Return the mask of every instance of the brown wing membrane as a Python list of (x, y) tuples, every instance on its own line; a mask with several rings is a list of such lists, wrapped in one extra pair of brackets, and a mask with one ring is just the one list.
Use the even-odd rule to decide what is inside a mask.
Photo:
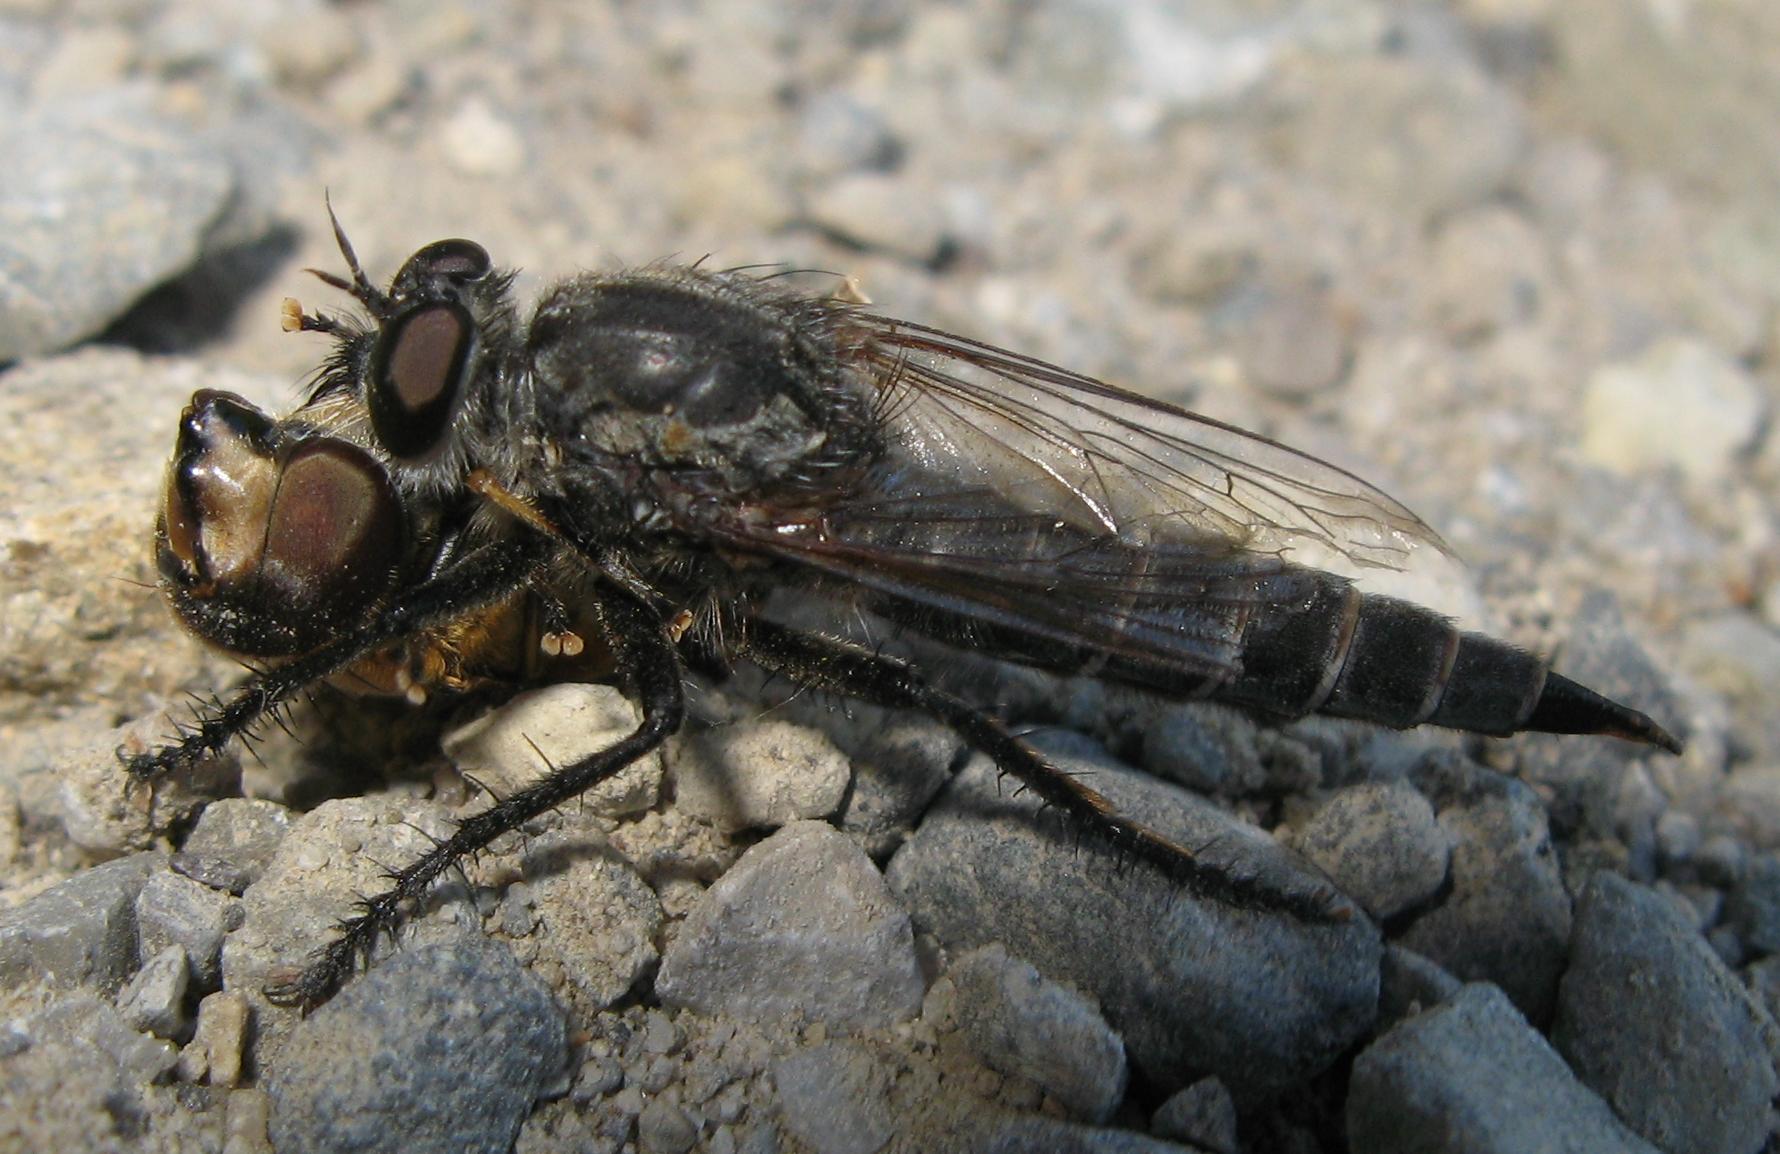
[(1273, 442), (1022, 356), (919, 325), (848, 312), (837, 316), (845, 357), (881, 391), (878, 412), (890, 442), (883, 460), (858, 487), (794, 515), (777, 507), (707, 509), (700, 530), (744, 549), (783, 557), (908, 603), (1092, 653), (1109, 654), (1221, 679), (1238, 671), (1240, 630), (1251, 607), (1306, 599), (1312, 580), (1283, 559), (1292, 548), (1312, 543), (1361, 567), (1398, 567), (1422, 546), (1440, 548), (1438, 538), (1407, 509), (1348, 473)]
[(911, 605), (1063, 646), (1079, 655), (1113, 654), (1174, 672), (1223, 679), (1238, 672), (1238, 642), (1245, 614), (1253, 605), (1284, 602), (1310, 595), (1310, 580), (1275, 557), (1161, 541), (1139, 548), (1112, 534), (1087, 532), (1065, 519), (1016, 509), (996, 490), (974, 487), (944, 488), (934, 473), (889, 469), (874, 475), (875, 487), (800, 518), (787, 520), (782, 510), (740, 508), (715, 512), (701, 530), (741, 548), (785, 558)]

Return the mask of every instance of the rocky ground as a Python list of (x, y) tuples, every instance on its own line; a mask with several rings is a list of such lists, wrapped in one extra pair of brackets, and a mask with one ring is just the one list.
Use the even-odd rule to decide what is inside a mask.
[[(785, 1151), (1656, 1151), (1743, 1154), (1775, 1148), (1780, 952), (1780, 438), (1773, 435), (1780, 291), (1780, 10), (1757, 2), (1303, 0), (580, 4), (4, 0), (0, 12), (0, 696), (0, 1150)], [(306, 1019), (267, 1003), (261, 985), (312, 949), (361, 894), (497, 791), (611, 740), (633, 715), (609, 687), (549, 686), (505, 704), (439, 702), (425, 711), (325, 694), (283, 734), (151, 798), (124, 789), (112, 749), (161, 737), (183, 694), (227, 688), (241, 672), (179, 634), (154, 590), (146, 542), (180, 405), (198, 387), (288, 407), (325, 343), (279, 332), (279, 298), (335, 306), (302, 267), (336, 268), (324, 188), (376, 279), (425, 241), (467, 234), (520, 272), (522, 295), (572, 270), (666, 259), (785, 263), (851, 274), (880, 307), (1130, 384), (1308, 449), (1377, 481), (1435, 524), (1470, 568), (1424, 595), (1670, 722), (1689, 742), (1683, 757), (1582, 738), (1485, 741), (1316, 721), (1272, 730), (1218, 708), (1172, 706), (970, 666), (961, 677), (1130, 813), (1264, 867), (1291, 847), (1324, 869), (1370, 916), (1326, 928), (1207, 902), (1071, 836), (931, 722), (789, 695), (752, 677), (694, 690), (695, 723), (666, 752), (450, 876), (371, 970)]]

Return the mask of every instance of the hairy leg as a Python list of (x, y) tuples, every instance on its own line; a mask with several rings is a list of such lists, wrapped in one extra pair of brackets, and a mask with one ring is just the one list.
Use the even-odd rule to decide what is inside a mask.
[(757, 618), (747, 623), (737, 653), (806, 687), (831, 691), (884, 706), (914, 709), (940, 720), (1040, 797), (1121, 852), (1142, 859), (1194, 891), (1236, 905), (1285, 912), (1313, 922), (1340, 922), (1353, 917), (1354, 906), (1331, 886), (1314, 884), (1297, 891), (1277, 887), (1170, 839), (1147, 826), (1116, 813), (1107, 798), (1048, 761), (975, 705), (931, 686), (908, 664), (839, 640), (801, 633)]
[(325, 945), (298, 976), (266, 987), (267, 998), (278, 1004), (310, 1008), (328, 999), (379, 935), (394, 928), (404, 904), (423, 895), (434, 880), (464, 857), (478, 851), (503, 834), (581, 794), (657, 747), (680, 727), (684, 714), (681, 663), (658, 613), (632, 594), (602, 581), (598, 618), (644, 717), (637, 729), (615, 745), (574, 763), (557, 768), (545, 779), (465, 819), (447, 838), (412, 863), (392, 873), (389, 888), (360, 902), (359, 913), (341, 923), (338, 937)]
[(176, 741), (144, 753), (118, 755), (130, 775), (139, 781), (149, 781), (220, 752), (227, 744), (303, 689), (345, 668), (387, 644), (505, 597), (524, 584), (549, 551), (547, 543), (530, 536), (471, 554), (409, 592), (366, 625), (309, 654), (256, 674), (227, 701), (218, 700), (184, 728)]

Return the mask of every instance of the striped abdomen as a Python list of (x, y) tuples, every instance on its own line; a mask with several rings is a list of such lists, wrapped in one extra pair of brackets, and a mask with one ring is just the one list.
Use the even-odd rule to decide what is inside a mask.
[(1241, 674), (1212, 691), (1212, 697), (1276, 716), (1297, 717), (1316, 712), (1403, 728), (1425, 723), (1497, 736), (1522, 731), (1607, 734), (1678, 749), (1676, 740), (1645, 716), (1549, 671), (1546, 661), (1505, 641), (1458, 629), (1434, 611), (1402, 600), (1363, 593), (1337, 577), (1321, 577), (1307, 598), (1289, 606), (1271, 605), (1251, 612), (1241, 632)]

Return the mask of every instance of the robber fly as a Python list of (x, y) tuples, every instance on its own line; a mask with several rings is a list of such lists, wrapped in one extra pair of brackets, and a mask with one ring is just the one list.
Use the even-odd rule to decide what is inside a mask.
[(666, 266), (573, 277), (548, 291), (527, 320), (484, 248), (456, 238), (414, 252), (384, 290), (371, 285), (337, 221), (333, 228), (350, 277), (315, 274), (357, 300), (362, 319), (308, 314), (289, 301), (286, 327), (326, 334), (336, 342), (303, 406), (276, 420), (229, 393), (198, 392), (184, 412), (154, 539), (161, 583), (179, 619), (199, 638), (251, 660), (259, 671), (166, 746), (124, 757), (130, 774), (147, 781), (214, 754), (303, 689), (332, 677), (416, 694), (510, 676), (522, 650), (547, 665), (598, 650), (643, 716), (630, 736), (465, 819), (448, 839), (397, 872), (296, 977), (267, 989), (274, 1001), (309, 1006), (326, 999), (397, 912), (456, 860), (621, 770), (682, 726), (682, 672), (750, 661), (797, 684), (934, 716), (1081, 825), (1207, 896), (1324, 922), (1351, 917), (1354, 907), (1326, 882), (1287, 886), (1217, 864), (1128, 818), (968, 701), (935, 687), (911, 664), (774, 620), (766, 597), (787, 586), (865, 610), (940, 642), (1065, 674), (1087, 674), (1175, 698), (1213, 698), (1280, 720), (1317, 712), (1402, 727), (1428, 724), (1500, 736), (1522, 730), (1606, 734), (1678, 751), (1679, 743), (1650, 718), (1550, 671), (1539, 657), (1289, 558), (1294, 546), (1316, 544), (1362, 566), (1397, 566), (1438, 537), (1402, 505), (1346, 472), (1274, 442), (1009, 351), (789, 289), (770, 275)]

